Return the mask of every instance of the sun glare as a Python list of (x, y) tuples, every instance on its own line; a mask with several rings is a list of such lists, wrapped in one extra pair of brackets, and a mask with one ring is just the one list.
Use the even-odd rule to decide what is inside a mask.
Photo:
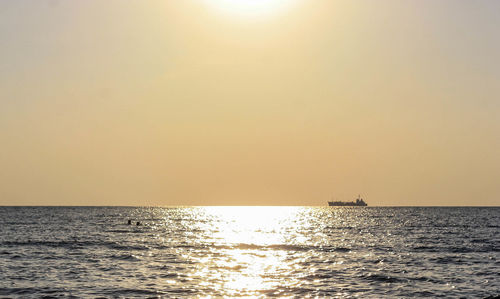
[(301, 225), (296, 222), (297, 214), (301, 212), (301, 208), (293, 207), (261, 207), (257, 206), (239, 207), (204, 207), (200, 208), (210, 221), (212, 234), (206, 235), (204, 240), (210, 240), (212, 250), (216, 257), (212, 258), (203, 257), (198, 260), (196, 272), (192, 275), (196, 277), (207, 277), (202, 287), (222, 288), (228, 297), (245, 296), (257, 296), (263, 290), (275, 290), (278, 286), (291, 287), (298, 284), (297, 280), (282, 281), (275, 279), (276, 273), (288, 273), (294, 270), (285, 261), (289, 256), (286, 250), (279, 250), (280, 245), (294, 243), (288, 238), (295, 237), (296, 228)]
[(238, 17), (263, 17), (277, 14), (281, 12), (290, 7), (292, 3), (297, 0), (204, 0), (208, 5), (216, 10), (229, 16)]

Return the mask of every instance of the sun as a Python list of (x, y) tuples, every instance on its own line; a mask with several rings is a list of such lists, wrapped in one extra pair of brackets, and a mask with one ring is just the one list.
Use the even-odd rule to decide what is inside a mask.
[(292, 6), (290, 5), (297, 0), (204, 0), (208, 6), (215, 9), (220, 12), (229, 16), (238, 17), (249, 17), (253, 18), (260, 17), (264, 17), (277, 14)]

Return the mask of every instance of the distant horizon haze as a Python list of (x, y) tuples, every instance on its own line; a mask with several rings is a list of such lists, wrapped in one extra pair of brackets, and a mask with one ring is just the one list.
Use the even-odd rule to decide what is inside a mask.
[(0, 2), (0, 205), (73, 206), (192, 206), (231, 205), (324, 206), (333, 198), (350, 202), (360, 194), (371, 206), (500, 206), (500, 1), (428, 1), (272, 0), (248, 1), (206, 0), (96, 1), (21, 0)]
[[(62, 207), (60, 208), (69, 207), (124, 207), (165, 208), (178, 208), (217, 207), (322, 207), (334, 209), (338, 208), (342, 209), (343, 208), (349, 209), (364, 208), (366, 207), (338, 206), (330, 206), (329, 207), (327, 203), (323, 205), (247, 205), (243, 204), (237, 205), (162, 205), (164, 206), (156, 205), (145, 206), (137, 205), (14, 205), (16, 204), (8, 205), (0, 205), (4, 207)], [(391, 206), (373, 205), (368, 205), (366, 208), (436, 208), (500, 208), (500, 205), (486, 205), (482, 206), (478, 205), (447, 206), (431, 205), (417, 205), (413, 206), (395, 205)]]

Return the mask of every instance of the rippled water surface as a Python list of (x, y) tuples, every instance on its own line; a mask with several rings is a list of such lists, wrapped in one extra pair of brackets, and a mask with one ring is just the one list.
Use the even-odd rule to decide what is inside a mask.
[[(198, 207), (176, 208), (80, 207), (0, 207), (0, 295), (14, 297), (64, 296), (85, 297), (231, 297), (248, 296), (307, 297), (387, 297), (486, 297), (500, 295), (500, 208), (371, 208), (299, 207)], [(129, 218), (133, 225), (126, 225)]]

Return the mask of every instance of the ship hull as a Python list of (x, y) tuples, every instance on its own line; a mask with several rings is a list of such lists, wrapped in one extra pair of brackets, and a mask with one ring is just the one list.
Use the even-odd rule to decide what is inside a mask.
[(359, 204), (352, 202), (328, 202), (328, 205), (331, 206), (338, 206), (342, 207), (347, 206), (367, 206), (367, 204)]
[(328, 204), (330, 206), (367, 206), (367, 203), (362, 199), (360, 194), (356, 200), (357, 201), (329, 201)]

